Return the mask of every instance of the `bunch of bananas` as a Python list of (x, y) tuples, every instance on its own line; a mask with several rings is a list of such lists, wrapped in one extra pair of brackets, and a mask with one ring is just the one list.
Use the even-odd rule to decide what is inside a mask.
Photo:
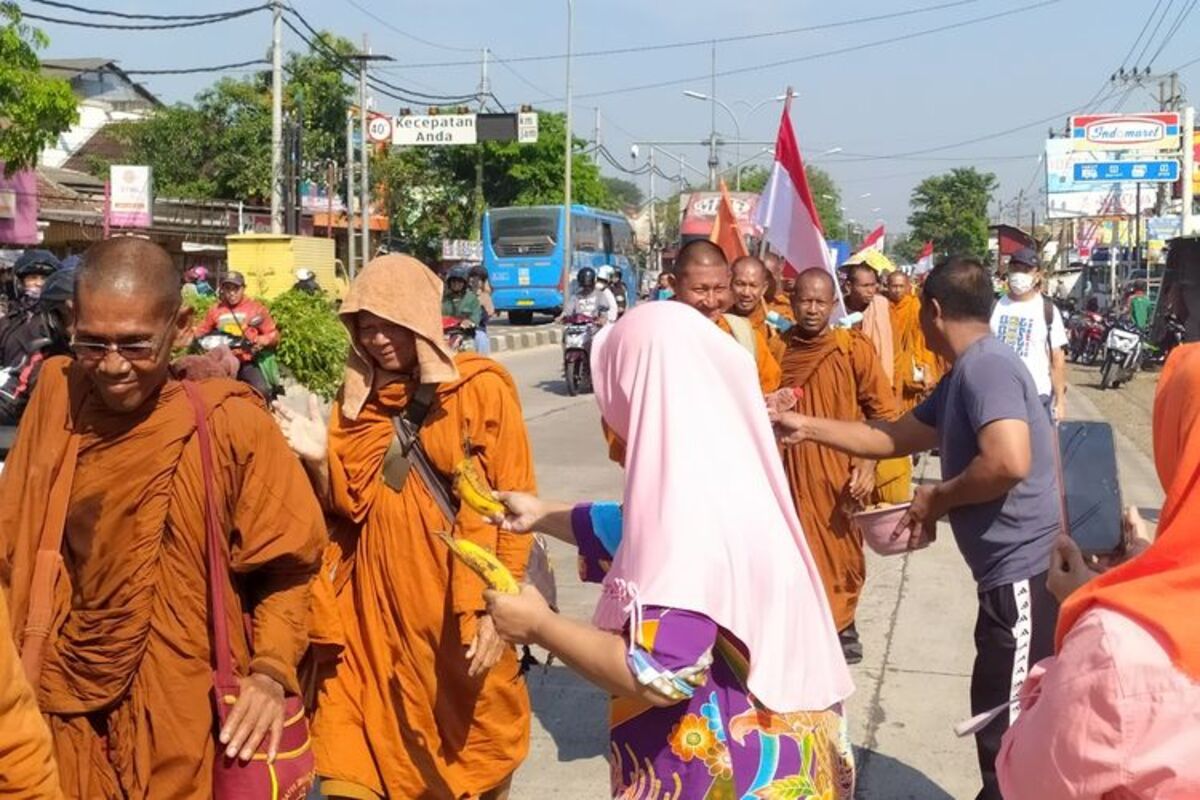
[(497, 558), (494, 554), (481, 546), (468, 540), (454, 537), (445, 531), (437, 533), (450, 549), (452, 553), (481, 578), (493, 590), (507, 594), (518, 594), (519, 586), (512, 574)]

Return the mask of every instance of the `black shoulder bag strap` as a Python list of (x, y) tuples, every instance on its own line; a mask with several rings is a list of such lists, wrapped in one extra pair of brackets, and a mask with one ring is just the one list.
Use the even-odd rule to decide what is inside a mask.
[(421, 384), (403, 415), (392, 418), (396, 434), (396, 440), (384, 461), (383, 480), (392, 489), (398, 491), (402, 489), (410, 468), (414, 469), (429, 491), (445, 518), (448, 526), (452, 525), (457, 515), (458, 507), (447, 481), (433, 465), (420, 442), (419, 431), (427, 419), (435, 401), (437, 384)]

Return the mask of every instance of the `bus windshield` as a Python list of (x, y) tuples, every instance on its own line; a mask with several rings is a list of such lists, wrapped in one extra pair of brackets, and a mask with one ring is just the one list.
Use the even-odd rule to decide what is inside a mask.
[(507, 209), (495, 209), (490, 212), (490, 233), (492, 246), (498, 256), (537, 255), (549, 255), (557, 246), (560, 210), (555, 208), (511, 208)]

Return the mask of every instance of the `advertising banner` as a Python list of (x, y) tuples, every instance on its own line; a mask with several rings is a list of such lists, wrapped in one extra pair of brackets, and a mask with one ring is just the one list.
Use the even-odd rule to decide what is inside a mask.
[(1133, 114), (1100, 114), (1071, 116), (1069, 122), (1070, 140), (1075, 150), (1092, 150), (1146, 152), (1178, 149), (1180, 145), (1180, 116), (1178, 112), (1149, 112)]
[(29, 245), (38, 243), (37, 217), (38, 203), (36, 177), (33, 170), (21, 170), (5, 175), (0, 167), (0, 244), (17, 245)]
[[(1137, 207), (1137, 182), (1099, 182), (1088, 179), (1076, 180), (1075, 170), (1082, 164), (1084, 170), (1111, 161), (1112, 154), (1102, 151), (1076, 151), (1070, 139), (1061, 138), (1046, 140), (1045, 157), (1047, 188), (1047, 219), (1070, 219), (1094, 216), (1133, 215)], [(1141, 188), (1143, 212), (1153, 207), (1157, 197), (1155, 185), (1147, 182)]]
[(136, 228), (151, 227), (153, 219), (152, 169), (148, 166), (112, 165), (110, 169), (110, 187), (109, 222), (113, 227)]
[[(681, 198), (682, 215), (680, 229), (681, 237), (710, 236), (721, 198), (721, 193), (704, 191), (687, 194)], [(759, 231), (753, 221), (754, 211), (757, 206), (759, 195), (751, 192), (730, 192), (729, 195), (734, 212), (743, 235), (754, 235)]]
[(392, 144), (398, 146), (472, 145), (477, 143), (476, 114), (455, 114), (415, 115), (394, 117), (392, 124)]

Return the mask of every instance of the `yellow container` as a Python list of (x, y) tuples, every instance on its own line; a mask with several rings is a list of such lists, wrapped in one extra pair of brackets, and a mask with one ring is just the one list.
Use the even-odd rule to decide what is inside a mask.
[(333, 298), (343, 299), (348, 288), (348, 282), (341, 264), (336, 260), (334, 240), (327, 238), (251, 233), (226, 236), (229, 270), (241, 272), (246, 279), (248, 295), (270, 300), (290, 289), (296, 281), (295, 271), (299, 269), (311, 270), (320, 286)]

